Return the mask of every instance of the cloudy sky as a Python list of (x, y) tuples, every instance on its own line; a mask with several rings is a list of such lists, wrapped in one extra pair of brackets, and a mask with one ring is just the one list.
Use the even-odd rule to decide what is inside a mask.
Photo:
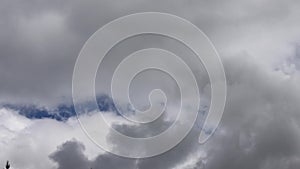
[[(13, 169), (111, 169), (115, 168), (130, 169), (238, 169), (243, 168), (248, 169), (300, 169), (300, 16), (300, 0), (226, 0), (164, 0), (130, 0), (126, 1), (116, 0), (63, 0), (46, 1), (42, 0), (0, 0), (0, 167), (10, 160)], [(154, 35), (143, 35), (132, 38), (120, 43), (107, 54), (104, 64), (99, 68), (96, 83), (97, 99), (101, 113), (118, 131), (131, 136), (145, 137), (149, 135), (155, 135), (168, 127), (177, 106), (178, 89), (171, 78), (158, 72), (147, 72), (138, 76), (131, 89), (133, 102), (140, 108), (148, 105), (146, 94), (154, 88), (159, 88), (166, 92), (171, 101), (164, 117), (153, 124), (138, 126), (127, 123), (118, 113), (110, 97), (109, 80), (118, 62), (134, 51), (150, 47), (158, 47), (170, 50), (182, 57), (197, 76), (202, 102), (197, 121), (190, 133), (180, 144), (171, 150), (158, 156), (142, 159), (123, 158), (106, 152), (94, 144), (85, 134), (78, 123), (72, 103), (72, 74), (77, 57), (84, 44), (93, 33), (108, 22), (128, 14), (151, 11), (169, 13), (185, 18), (201, 29), (213, 43), (223, 62), (227, 80), (227, 100), (222, 120), (217, 130), (208, 142), (202, 145), (197, 142), (203, 119), (208, 109), (210, 96), (209, 80), (202, 64), (193, 60), (193, 54), (174, 40)], [(102, 131), (100, 123), (100, 130), (107, 138), (107, 142), (118, 150), (133, 151), (128, 147), (121, 147), (110, 131)], [(86, 118), (91, 121), (91, 125), (95, 122), (94, 114)], [(87, 108), (89, 112), (95, 112)]]

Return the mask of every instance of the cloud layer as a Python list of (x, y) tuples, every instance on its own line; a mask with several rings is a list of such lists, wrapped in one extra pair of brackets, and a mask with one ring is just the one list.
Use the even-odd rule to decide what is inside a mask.
[[(197, 141), (200, 130), (197, 125), (183, 142), (169, 152), (149, 159), (125, 159), (102, 151), (87, 138), (74, 117), (62, 122), (51, 119), (29, 119), (19, 114), (18, 110), (0, 107), (0, 164), (4, 164), (7, 159), (11, 160), (13, 169), (35, 169), (39, 168), (48, 169), (92, 168), (96, 169), (115, 168), (166, 169), (171, 168), (182, 169), (219, 169), (223, 168), (238, 169), (242, 168), (277, 169), (298, 169), (300, 165), (300, 104), (299, 44), (300, 40), (300, 2), (295, 0), (282, 1), (278, 0), (248, 1), (233, 0), (191, 1), (178, 0), (156, 1), (98, 1), (94, 0), (80, 1), (47, 1), (30, 0), (25, 2), (19, 1), (0, 0), (0, 104), (25, 104), (53, 107), (71, 101), (71, 82), (73, 67), (78, 53), (89, 36), (106, 23), (126, 14), (148, 11), (168, 12), (188, 19), (205, 32), (215, 45), (224, 63), (228, 85), (228, 96), (223, 119), (217, 131), (209, 142), (200, 146)], [(121, 46), (111, 56), (121, 56), (129, 53), (133, 50), (151, 46), (159, 46), (175, 50), (182, 55), (189, 55), (173, 42), (153, 37), (141, 44), (146, 37), (137, 37), (137, 40), (129, 40), (129, 45)], [(129, 135), (142, 135), (155, 133), (167, 124), (163, 121), (152, 127), (135, 128), (131, 125), (116, 123), (114, 127)], [(199, 74), (202, 92), (209, 97), (209, 83), (203, 69), (194, 64), (193, 69)], [(112, 57), (103, 68), (104, 79), (98, 78), (100, 86), (107, 90), (105, 81), (117, 59)], [(151, 89), (149, 80), (141, 78), (150, 86), (136, 85), (138, 99)], [(109, 131), (104, 131), (109, 143), (119, 148), (131, 150), (126, 147), (118, 147), (118, 140), (111, 137)], [(176, 97), (171, 86), (162, 84), (160, 87), (165, 89)], [(114, 114), (106, 113), (107, 118), (113, 121), (121, 119)], [(186, 59), (192, 64), (193, 60)]]

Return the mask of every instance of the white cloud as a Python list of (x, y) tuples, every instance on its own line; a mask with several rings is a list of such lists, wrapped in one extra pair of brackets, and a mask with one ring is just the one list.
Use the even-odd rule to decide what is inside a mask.
[[(103, 151), (93, 143), (89, 139), (83, 132), (76, 118), (77, 117), (71, 118), (66, 122), (61, 122), (51, 119), (41, 119), (31, 120), (20, 115), (15, 111), (9, 109), (1, 108), (0, 111), (0, 147), (1, 151), (0, 156), (0, 164), (4, 164), (6, 160), (10, 160), (12, 164), (13, 169), (35, 169), (39, 168), (48, 169), (52, 168), (56, 165), (47, 157), (55, 150), (57, 146), (68, 140), (75, 139), (85, 144), (86, 149), (85, 154), (88, 158), (92, 158), (99, 154), (103, 153)], [(111, 113), (105, 113), (105, 117), (108, 121), (118, 119)], [(91, 125), (93, 125), (91, 120), (97, 118), (94, 116), (90, 116)], [(103, 131), (104, 135), (105, 131)]]

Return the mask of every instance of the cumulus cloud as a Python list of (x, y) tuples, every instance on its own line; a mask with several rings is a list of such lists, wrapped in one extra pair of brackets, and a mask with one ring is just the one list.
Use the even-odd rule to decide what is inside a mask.
[[(93, 168), (101, 168), (101, 166), (111, 165), (109, 160), (122, 164), (123, 168), (132, 168), (132, 166), (143, 169), (150, 168), (204, 168), (212, 169), (225, 168), (258, 168), (262, 169), (281, 168), (299, 168), (300, 153), (299, 116), (298, 112), (300, 108), (296, 101), (300, 100), (298, 95), (300, 88), (298, 87), (299, 77), (294, 79), (288, 78), (284, 73), (272, 70), (261, 68), (259, 64), (255, 64), (246, 60), (236, 59), (225, 61), (228, 74), (229, 86), (229, 92), (227, 105), (222, 122), (214, 136), (205, 145), (200, 145), (197, 140), (200, 130), (196, 125), (188, 136), (177, 146), (171, 150), (165, 153), (155, 157), (135, 160), (118, 157), (110, 154), (103, 154), (88, 163), (90, 166), (97, 163)], [(139, 136), (149, 132), (158, 130), (159, 124), (149, 127), (134, 129), (135, 126), (123, 124), (114, 126), (124, 133), (131, 136)], [(115, 145), (117, 149), (124, 149), (130, 152), (135, 150), (131, 147), (118, 147), (120, 141), (108, 135), (109, 142)], [(56, 152), (68, 151), (68, 149), (60, 148)], [(55, 161), (61, 166), (65, 165), (63, 161)], [(242, 67), (234, 62), (242, 63)], [(79, 147), (75, 143), (74, 147)], [(95, 162), (99, 160), (101, 163)]]
[(98, 169), (102, 169), (121, 168), (119, 167), (126, 168), (134, 168), (135, 164), (134, 160), (119, 157), (114, 155), (106, 154), (100, 155), (95, 158), (96, 159), (88, 160), (87, 158), (84, 154), (83, 152), (85, 148), (84, 146), (75, 140), (71, 140), (73, 141), (68, 141), (62, 144), (54, 153), (50, 155), (50, 158), (55, 161), (59, 165), (58, 169), (76, 168), (81, 169), (91, 168)]
[[(64, 122), (53, 119), (30, 119), (18, 114), (18, 112), (10, 109), (2, 108), (0, 110), (0, 147), (1, 151), (0, 156), (0, 164), (5, 164), (6, 160), (10, 160), (14, 169), (26, 168), (31, 169), (41, 168), (48, 169), (55, 167), (55, 165), (48, 157), (56, 148), (57, 146), (66, 141), (71, 139), (75, 139), (83, 143), (87, 148), (85, 154), (86, 158), (91, 158), (104, 152), (90, 140), (83, 131), (76, 118), (77, 117), (71, 118)], [(104, 115), (108, 121), (114, 121), (118, 119), (114, 113), (105, 113)], [(98, 119), (94, 116), (90, 116), (90, 125), (95, 125), (92, 119)], [(104, 136), (106, 131), (103, 131)]]
[[(108, 153), (102, 154), (91, 160), (90, 161), (86, 160), (87, 158), (83, 153), (84, 149), (83, 145), (79, 143), (75, 140), (69, 141), (61, 145), (54, 153), (50, 155), (50, 159), (51, 159), (57, 163), (59, 169), (65, 169), (74, 167), (78, 161), (84, 162), (78, 166), (83, 166), (88, 167), (95, 169), (118, 168), (122, 167), (127, 169), (136, 168), (144, 168), (142, 169), (153, 168), (164, 169), (176, 167), (176, 165), (183, 163), (190, 158), (199, 158), (199, 156), (190, 156), (189, 153), (194, 155), (197, 153), (193, 153), (197, 144), (197, 138), (195, 134), (191, 135), (176, 147), (168, 152), (158, 156), (150, 158), (142, 159), (134, 159), (121, 157)], [(130, 132), (130, 127), (127, 128), (123, 125), (121, 126)], [(68, 154), (73, 154), (69, 157)]]
[(296, 103), (299, 98), (299, 87), (295, 84), (299, 83), (299, 76), (295, 78), (287, 78), (284, 73), (262, 68), (258, 65), (246, 60), (238, 60), (239, 63), (243, 63), (243, 67), (236, 66), (232, 67), (233, 63), (227, 66), (229, 81), (229, 88), (227, 106), (221, 126), (213, 139), (208, 144), (206, 148), (208, 153), (206, 168), (288, 168), (299, 167), (298, 161), (300, 156), (299, 145), (299, 113), (300, 106)]

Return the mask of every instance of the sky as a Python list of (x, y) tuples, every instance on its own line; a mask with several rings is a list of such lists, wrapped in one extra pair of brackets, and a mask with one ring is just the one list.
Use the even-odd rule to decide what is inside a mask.
[[(226, 0), (168, 0), (162, 1), (130, 0), (126, 1), (92, 0), (67, 0), (63, 1), (57, 0), (50, 1), (38, 0), (0, 0), (0, 165), (5, 165), (6, 160), (10, 160), (12, 169), (74, 169), (104, 169), (108, 168), (139, 169), (155, 168), (160, 169), (254, 169), (298, 169), (300, 165), (300, 47), (300, 1), (294, 0)], [(213, 136), (204, 144), (197, 143), (203, 120), (210, 102), (210, 83), (204, 66), (196, 60), (191, 52), (174, 40), (154, 35), (143, 35), (128, 39), (111, 50), (104, 59), (104, 64), (99, 68), (96, 80), (96, 87), (98, 102), (102, 114), (116, 130), (131, 136), (144, 137), (156, 134), (166, 129), (174, 119), (174, 113), (178, 107), (178, 88), (173, 80), (168, 76), (159, 72), (147, 72), (138, 76), (130, 91), (134, 102), (140, 109), (149, 106), (147, 95), (153, 88), (159, 88), (166, 92), (170, 102), (164, 116), (152, 125), (132, 125), (122, 118), (112, 103), (109, 85), (111, 76), (118, 63), (125, 57), (134, 51), (150, 47), (158, 47), (170, 50), (182, 57), (196, 75), (201, 97), (201, 109), (194, 127), (184, 140), (168, 152), (154, 157), (141, 159), (123, 158), (104, 151), (92, 142), (83, 131), (76, 117), (72, 103), (72, 74), (77, 57), (84, 44), (92, 34), (107, 23), (122, 16), (139, 12), (161, 12), (173, 14), (188, 20), (194, 24), (204, 32), (214, 45), (223, 63), (227, 81), (227, 98), (222, 120)], [(120, 146), (118, 141), (110, 131), (102, 130), (100, 123), (100, 133), (107, 138), (107, 142), (118, 150), (131, 152), (133, 148)], [(95, 113), (87, 117), (91, 126), (97, 124)], [(92, 113), (96, 110), (87, 110)]]

